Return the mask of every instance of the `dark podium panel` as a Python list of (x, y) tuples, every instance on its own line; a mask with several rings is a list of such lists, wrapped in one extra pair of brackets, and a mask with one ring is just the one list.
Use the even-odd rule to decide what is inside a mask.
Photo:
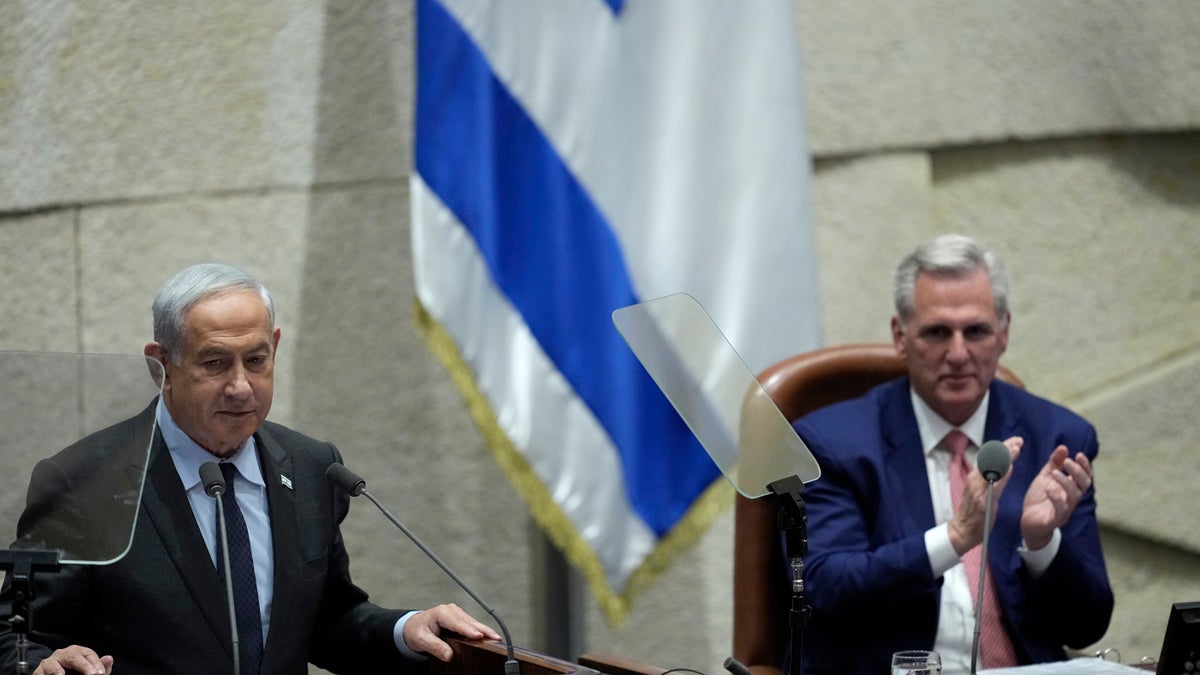
[[(504, 675), (504, 665), (507, 658), (507, 648), (499, 642), (470, 641), (454, 637), (447, 637), (446, 642), (453, 648), (454, 656), (450, 662), (444, 662), (434, 659), (429, 660), (429, 675)], [(601, 675), (595, 670), (570, 662), (523, 649), (514, 647), (514, 655), (519, 664), (521, 675)]]

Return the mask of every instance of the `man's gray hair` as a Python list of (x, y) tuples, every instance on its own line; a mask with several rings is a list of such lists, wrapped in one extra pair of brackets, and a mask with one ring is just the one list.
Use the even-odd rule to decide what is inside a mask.
[(988, 274), (996, 312), (1002, 323), (1006, 320), (1009, 310), (1008, 300), (1010, 279), (1006, 265), (998, 253), (967, 236), (956, 234), (946, 234), (920, 246), (904, 258), (897, 267), (894, 274), (894, 299), (895, 309), (902, 322), (908, 322), (915, 313), (914, 298), (916, 280), (920, 274), (925, 273), (952, 278), (962, 278), (982, 269)]
[(184, 319), (187, 312), (199, 302), (214, 294), (239, 290), (253, 291), (261, 297), (269, 313), (271, 331), (275, 326), (275, 312), (271, 296), (267, 288), (242, 269), (230, 265), (215, 263), (202, 263), (185, 268), (166, 281), (155, 296), (152, 307), (153, 315), (153, 339), (163, 347), (174, 363), (178, 364), (184, 348)]

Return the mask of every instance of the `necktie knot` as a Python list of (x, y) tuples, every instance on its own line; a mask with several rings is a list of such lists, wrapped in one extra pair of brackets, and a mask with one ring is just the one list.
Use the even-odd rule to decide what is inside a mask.
[(234, 492), (234, 479), (237, 474), (237, 470), (234, 464), (226, 462), (223, 462), (218, 464), (226, 484), (226, 493), (232, 495)]
[(967, 449), (973, 444), (967, 435), (958, 430), (953, 430), (944, 437), (942, 441), (942, 446), (952, 455), (953, 459), (957, 461), (964, 457)]

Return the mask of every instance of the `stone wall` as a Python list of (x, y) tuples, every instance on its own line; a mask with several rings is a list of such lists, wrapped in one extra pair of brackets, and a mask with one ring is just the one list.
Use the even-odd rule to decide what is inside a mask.
[[(274, 288), (283, 335), (274, 418), (335, 442), (380, 497), (500, 612), (518, 644), (540, 649), (538, 536), (465, 415), (462, 400), (413, 329), (407, 181), (411, 166), (413, 3), (297, 0), (95, 3), (54, 0), (0, 5), (0, 349), (137, 353), (150, 336), (150, 296), (168, 275), (185, 264), (214, 258), (244, 266)], [(1200, 539), (1187, 495), (1200, 469), (1196, 425), (1200, 280), (1192, 261), (1200, 245), (1200, 6), (1187, 0), (1116, 0), (823, 3), (801, 0), (797, 6), (810, 140), (814, 155), (815, 217), (827, 343), (887, 340), (891, 267), (913, 244), (952, 229), (979, 236), (1004, 252), (1014, 273), (1012, 345), (1005, 361), (1036, 392), (1062, 401), (1095, 421), (1103, 444), (1096, 483), (1118, 609), (1101, 647), (1118, 647), (1127, 661), (1157, 652), (1170, 601), (1200, 599)], [(612, 628), (585, 599), (585, 648), (716, 673), (730, 648), (732, 517), (726, 513), (693, 551), (641, 597), (626, 625)], [(447, 599), (474, 604), (366, 504), (356, 504), (346, 528), (356, 578), (382, 603), (419, 608)]]

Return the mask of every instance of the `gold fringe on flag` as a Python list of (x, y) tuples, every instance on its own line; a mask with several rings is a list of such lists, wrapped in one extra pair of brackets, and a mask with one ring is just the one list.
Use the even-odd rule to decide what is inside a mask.
[(478, 386), (452, 337), (417, 301), (414, 308), (414, 322), (431, 351), (448, 372), (466, 402), (469, 413), (496, 461), (527, 505), (536, 523), (570, 563), (583, 575), (602, 612), (612, 626), (618, 627), (624, 623), (632, 609), (634, 599), (657, 580), (678, 557), (694, 546), (719, 515), (733, 504), (733, 489), (725, 479), (716, 480), (693, 503), (683, 518), (638, 566), (623, 589), (615, 589), (610, 586), (594, 550), (590, 547), (554, 500), (548, 490), (498, 424), (494, 413)]

